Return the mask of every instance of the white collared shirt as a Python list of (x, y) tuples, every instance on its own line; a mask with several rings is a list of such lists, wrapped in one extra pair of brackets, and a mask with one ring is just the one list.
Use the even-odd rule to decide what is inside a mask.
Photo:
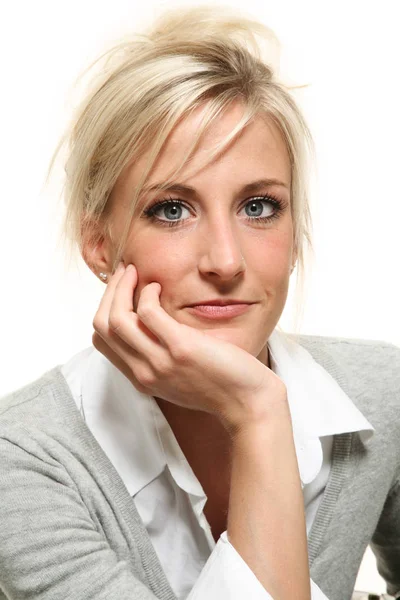
[[(133, 499), (171, 586), (178, 599), (193, 600), (242, 600), (244, 596), (257, 600), (273, 600), (227, 538), (227, 531), (223, 532), (216, 544), (203, 510), (207, 498), (201, 485), (182, 451), (170, 426), (153, 397), (140, 393), (120, 371), (91, 345), (71, 358), (61, 369), (79, 409), (90, 430), (116, 469)], [(364, 444), (373, 436), (375, 430), (327, 371), (322, 368), (303, 347), (286, 337), (284, 333), (275, 328), (268, 341), (272, 369), (286, 385), (305, 507), (307, 534), (310, 530), (327, 482), (330, 469), (333, 435), (358, 430)], [(317, 585), (311, 580), (312, 600), (328, 600)]]

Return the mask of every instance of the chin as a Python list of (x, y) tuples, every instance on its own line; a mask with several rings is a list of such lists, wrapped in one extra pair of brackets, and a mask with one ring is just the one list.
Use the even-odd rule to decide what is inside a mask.
[(258, 356), (259, 352), (252, 341), (250, 340), (248, 335), (244, 335), (241, 331), (237, 329), (232, 329), (222, 328), (220, 329), (202, 329), (202, 331), (208, 335), (212, 336), (235, 345), (241, 348), (254, 356)]

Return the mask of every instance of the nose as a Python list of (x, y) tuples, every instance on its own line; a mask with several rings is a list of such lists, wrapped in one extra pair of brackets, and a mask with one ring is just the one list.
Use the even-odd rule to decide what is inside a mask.
[(236, 277), (245, 270), (246, 266), (238, 238), (237, 232), (228, 219), (223, 220), (220, 217), (214, 225), (210, 224), (202, 237), (204, 243), (204, 247), (198, 265), (199, 271), (205, 275), (214, 275), (224, 281), (228, 281)]

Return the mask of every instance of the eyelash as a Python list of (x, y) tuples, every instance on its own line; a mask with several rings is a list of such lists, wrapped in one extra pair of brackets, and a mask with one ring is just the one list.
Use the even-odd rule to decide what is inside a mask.
[[(174, 205), (184, 206), (188, 210), (190, 209), (180, 200), (169, 197), (169, 198), (157, 201), (143, 211), (144, 218), (146, 218), (154, 222), (155, 221), (163, 226), (172, 227), (181, 225), (186, 219), (182, 220), (176, 220), (170, 221), (159, 219), (154, 214), (162, 207)], [(250, 222), (265, 223), (269, 223), (276, 219), (278, 219), (285, 208), (284, 203), (273, 195), (267, 195), (263, 196), (258, 196), (250, 199), (243, 205), (245, 206), (251, 202), (266, 202), (270, 204), (274, 207), (275, 211), (273, 214), (267, 217), (246, 217), (246, 220)]]

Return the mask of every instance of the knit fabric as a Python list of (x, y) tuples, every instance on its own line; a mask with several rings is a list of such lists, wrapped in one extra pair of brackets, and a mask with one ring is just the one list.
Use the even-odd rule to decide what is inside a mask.
[[(156, 600), (176, 600), (132, 499), (115, 469), (83, 421), (58, 365), (31, 383), (0, 399), (0, 599), (19, 600)], [(400, 416), (400, 348), (385, 342), (313, 336), (293, 336), (338, 383), (376, 430), (373, 438), (364, 446), (358, 432), (334, 435), (331, 474), (308, 538), (310, 576), (330, 600), (350, 600), (361, 561), (369, 543), (377, 559), (378, 570), (387, 583), (387, 593), (400, 598), (400, 437), (398, 433)]]

